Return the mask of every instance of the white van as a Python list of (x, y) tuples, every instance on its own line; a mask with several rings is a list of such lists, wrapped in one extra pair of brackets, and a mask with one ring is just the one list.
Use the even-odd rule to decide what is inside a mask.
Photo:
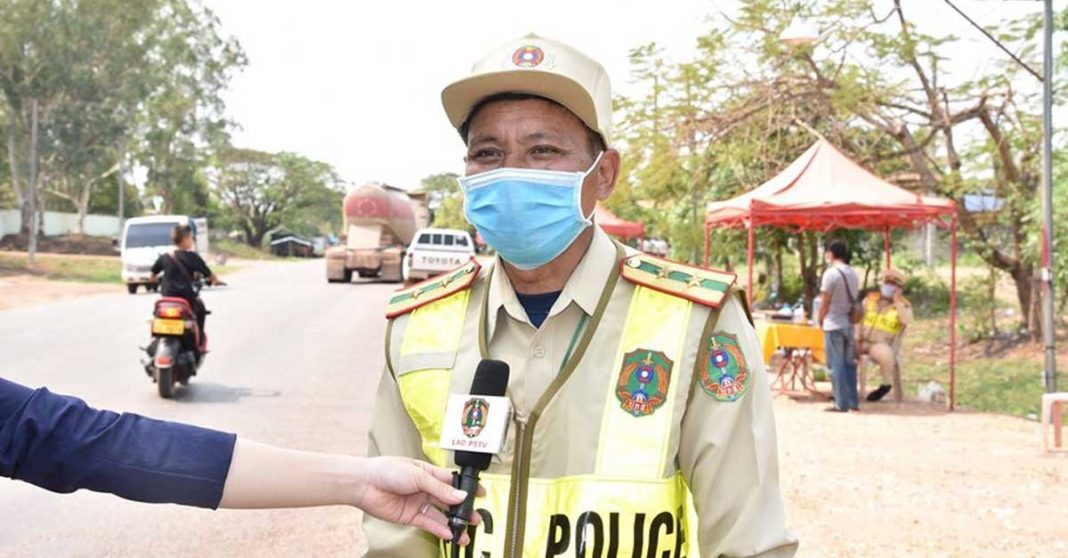
[(407, 281), (415, 281), (427, 279), (454, 269), (466, 263), (475, 255), (474, 242), (466, 231), (451, 229), (425, 228), (417, 231), (404, 259), (403, 276)]
[(207, 219), (199, 218), (195, 219), (182, 215), (163, 215), (131, 218), (125, 221), (120, 247), (122, 267), (121, 276), (130, 294), (135, 294), (139, 285), (144, 285), (147, 290), (157, 290), (159, 285), (150, 282), (151, 268), (161, 254), (175, 249), (171, 240), (171, 233), (175, 225), (184, 224), (191, 226), (194, 235), (196, 251), (205, 256), (208, 248), (207, 227)]

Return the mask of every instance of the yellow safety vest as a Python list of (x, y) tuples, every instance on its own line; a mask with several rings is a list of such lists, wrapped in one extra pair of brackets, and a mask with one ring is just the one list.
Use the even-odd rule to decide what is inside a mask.
[[(610, 370), (620, 371), (626, 362), (652, 362), (654, 351), (657, 358), (680, 364), (672, 370), (667, 392), (654, 413), (638, 418), (620, 410), (617, 380), (608, 382), (600, 431), (595, 470), (587, 474), (550, 478), (531, 477), (529, 453), (540, 437), (535, 424), (551, 398), (558, 407), (595, 395), (581, 392), (582, 381), (606, 376), (605, 363), (577, 363), (564, 368), (531, 413), (527, 424), (513, 424), (515, 450), (511, 474), (481, 474), (486, 495), (476, 500), (476, 508), (483, 520), (463, 556), (482, 558), (529, 558), (551, 556), (608, 557), (698, 557), (690, 525), (696, 525), (696, 516), (681, 472), (664, 474), (675, 456), (669, 453), (669, 442), (681, 419), (675, 407), (677, 389), (690, 390), (694, 371), (683, 369), (683, 347), (693, 302), (640, 285), (634, 291), (618, 343), (618, 351)], [(436, 465), (448, 466), (448, 453), (439, 448), (439, 437), (453, 374), (452, 368), (429, 368), (400, 374), (396, 379), (403, 403), (421, 437), (423, 453)], [(400, 357), (458, 352), (471, 290), (466, 289), (412, 310), (400, 348)], [(588, 345), (611, 292), (609, 288), (578, 346)], [(713, 326), (719, 311), (713, 310), (708, 323)], [(650, 352), (644, 357), (634, 355), (636, 349)], [(447, 545), (442, 545), (441, 557), (448, 557)], [(526, 482), (511, 482), (516, 474)], [(483, 356), (488, 351), (482, 336)], [(595, 425), (573, 425), (579, 429)]]
[(890, 335), (896, 335), (901, 332), (904, 326), (901, 320), (897, 307), (893, 304), (887, 306), (884, 310), (880, 312), (878, 306), (880, 296), (875, 293), (868, 297), (865, 303), (865, 314), (863, 322), (863, 327), (867, 330), (878, 330), (886, 333)]

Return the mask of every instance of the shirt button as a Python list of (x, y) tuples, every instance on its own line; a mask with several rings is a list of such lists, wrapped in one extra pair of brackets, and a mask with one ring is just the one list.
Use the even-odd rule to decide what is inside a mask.
[(544, 347), (542, 346), (537, 346), (536, 348), (535, 346), (533, 353), (536, 358), (541, 358), (545, 357), (546, 351)]

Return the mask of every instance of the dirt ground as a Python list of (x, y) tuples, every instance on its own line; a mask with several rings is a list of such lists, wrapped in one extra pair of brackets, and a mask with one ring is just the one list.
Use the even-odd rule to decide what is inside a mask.
[[(961, 411), (948, 413), (936, 406), (915, 402), (866, 404), (860, 413), (840, 414), (823, 412), (827, 402), (779, 396), (775, 402), (780, 454), (780, 471), (788, 524), (801, 541), (800, 557), (848, 556), (965, 557), (981, 556), (1068, 557), (1068, 453), (1043, 455), (1039, 424), (1018, 418)], [(120, 289), (119, 285), (57, 282), (23, 275), (0, 277), (0, 310)]]
[(949, 413), (925, 403), (878, 403), (865, 405), (859, 414), (824, 413), (825, 401), (776, 399), (782, 482), (789, 524), (801, 541), (799, 556), (887, 556), (956, 557), (991, 556), (1068, 557), (1068, 454), (1043, 454), (1039, 424), (1016, 418), (959, 411)]
[(0, 310), (44, 303), (67, 298), (79, 297), (93, 294), (122, 291), (124, 287), (120, 284), (90, 283), (55, 281), (27, 275), (0, 276)]

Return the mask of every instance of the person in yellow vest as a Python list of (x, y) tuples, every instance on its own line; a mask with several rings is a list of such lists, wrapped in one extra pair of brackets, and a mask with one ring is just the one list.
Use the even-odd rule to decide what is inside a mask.
[(867, 401), (875, 402), (880, 400), (892, 390), (894, 365), (900, 366), (900, 352), (904, 329), (912, 320), (913, 314), (911, 305), (902, 292), (907, 279), (904, 273), (895, 269), (889, 268), (884, 271), (882, 276), (883, 282), (879, 291), (870, 293), (864, 300), (865, 313), (862, 322), (857, 325), (858, 356), (868, 355), (878, 366), (883, 381), (877, 389), (868, 394)]
[[(487, 493), (475, 502), (482, 521), (464, 555), (495, 558), (562, 556), (786, 557), (795, 554), (796, 540), (786, 529), (779, 479), (775, 428), (768, 380), (748, 311), (734, 287), (736, 276), (648, 256), (611, 240), (591, 219), (597, 203), (612, 194), (620, 171), (620, 154), (611, 147), (611, 93), (608, 75), (600, 64), (568, 45), (532, 34), (500, 46), (475, 64), (470, 75), (447, 86), (441, 94), (446, 114), (466, 145), (465, 216), (497, 254), (491, 262), (474, 261), (440, 277), (397, 292), (389, 299), (385, 370), (378, 390), (368, 453), (407, 456), (448, 467), (453, 455), (438, 448), (448, 393), (467, 393), (479, 360), (489, 358), (506, 361), (511, 369), (508, 394), (515, 407), (506, 445), (480, 479)], [(395, 526), (367, 517), (364, 525), (371, 558), (426, 558), (448, 555), (440, 542), (414, 529)]]

